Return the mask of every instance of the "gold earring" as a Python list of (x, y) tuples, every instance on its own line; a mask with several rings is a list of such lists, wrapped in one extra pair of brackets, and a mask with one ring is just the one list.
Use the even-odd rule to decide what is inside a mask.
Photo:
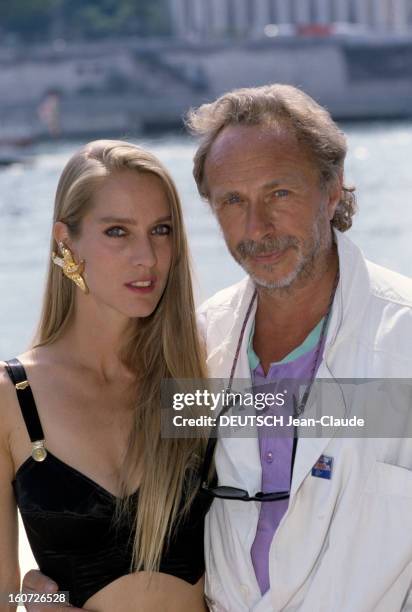
[(85, 265), (85, 261), (81, 260), (77, 265), (74, 260), (73, 255), (69, 248), (65, 246), (63, 242), (59, 242), (58, 244), (60, 252), (63, 257), (59, 257), (54, 251), (52, 254), (52, 262), (62, 268), (64, 275), (72, 281), (86, 294), (89, 292), (87, 285), (82, 275)]

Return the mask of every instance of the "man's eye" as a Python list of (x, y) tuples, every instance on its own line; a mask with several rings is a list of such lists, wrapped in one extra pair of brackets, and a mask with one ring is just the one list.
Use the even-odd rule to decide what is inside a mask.
[(241, 202), (241, 197), (237, 194), (233, 194), (229, 196), (224, 200), (223, 204), (228, 205), (232, 205), (237, 204)]
[(123, 228), (118, 226), (114, 226), (114, 227), (109, 228), (104, 232), (107, 236), (116, 238), (125, 236), (127, 232)]
[(170, 225), (165, 224), (161, 224), (154, 227), (151, 233), (155, 235), (168, 235), (171, 233), (172, 229)]
[(273, 191), (271, 195), (272, 195), (276, 198), (282, 198), (286, 197), (290, 194), (289, 190), (283, 189), (278, 189), (274, 191)]

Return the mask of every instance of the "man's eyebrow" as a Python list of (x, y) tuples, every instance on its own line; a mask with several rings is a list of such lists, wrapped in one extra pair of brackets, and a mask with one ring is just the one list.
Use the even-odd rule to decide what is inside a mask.
[[(136, 220), (132, 218), (122, 217), (111, 216), (107, 216), (99, 219), (98, 221), (101, 223), (116, 223), (128, 225), (137, 225)], [(154, 221), (153, 224), (156, 224), (167, 221), (171, 221), (171, 216), (170, 215), (163, 217), (159, 218)]]
[(294, 175), (285, 174), (279, 179), (275, 179), (263, 185), (262, 189), (269, 189), (279, 187), (286, 184), (300, 186), (305, 184), (305, 180)]
[[(217, 199), (219, 200), (228, 199), (226, 198), (241, 196), (240, 192), (235, 190), (231, 191), (231, 190), (228, 191), (217, 195)], [(264, 184), (264, 185), (260, 188), (265, 190), (270, 189), (275, 187), (279, 187), (282, 183), (283, 182), (277, 179), (274, 179)]]
[(227, 199), (227, 198), (240, 196), (240, 192), (238, 191), (227, 191), (225, 192), (217, 195), (217, 199), (220, 200)]
[(272, 188), (277, 187), (281, 184), (279, 180), (275, 179), (266, 183), (263, 185), (263, 189), (268, 189)]

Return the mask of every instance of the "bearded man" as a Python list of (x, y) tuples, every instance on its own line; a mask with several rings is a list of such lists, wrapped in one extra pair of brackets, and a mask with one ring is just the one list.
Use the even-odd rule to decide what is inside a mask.
[[(194, 175), (200, 194), (209, 201), (231, 254), (247, 273), (245, 280), (216, 294), (201, 307), (199, 315), (207, 347), (210, 377), (247, 380), (254, 388), (288, 379), (306, 380), (305, 391), (295, 413), (304, 416), (311, 413), (310, 391), (314, 380), (409, 378), (412, 371), (412, 281), (366, 261), (359, 249), (343, 233), (350, 228), (355, 210), (354, 192), (344, 184), (345, 137), (327, 111), (300, 90), (283, 84), (234, 91), (189, 113), (188, 126), (201, 141), (195, 157)], [(207, 519), (206, 538), (207, 593), (212, 611), (385, 612), (411, 611), (412, 553), (412, 447), (410, 438), (348, 438), (323, 431), (322, 437), (272, 436), (260, 428), (254, 438), (220, 436), (214, 453), (219, 485), (211, 491), (215, 498)], [(338, 399), (330, 409), (346, 415), (357, 407)]]

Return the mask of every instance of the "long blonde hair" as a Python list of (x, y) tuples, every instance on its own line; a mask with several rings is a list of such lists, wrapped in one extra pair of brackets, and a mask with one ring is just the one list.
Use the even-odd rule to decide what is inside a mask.
[[(173, 181), (167, 171), (153, 154), (135, 145), (120, 141), (100, 140), (85, 145), (69, 160), (60, 178), (55, 199), (54, 222), (61, 221), (67, 225), (73, 238), (81, 232), (81, 221), (91, 204), (96, 187), (114, 171), (127, 169), (139, 173), (151, 173), (161, 180), (170, 204), (173, 232), (172, 260), (167, 284), (162, 297), (154, 312), (145, 318), (131, 320), (127, 336), (120, 352), (124, 364), (136, 374), (136, 397), (134, 422), (120, 475), (122, 496), (118, 506), (118, 516), (131, 509), (131, 497), (127, 495), (138, 468), (143, 468), (139, 489), (139, 501), (135, 521), (135, 536), (132, 569), (158, 570), (162, 551), (178, 521), (190, 505), (196, 471), (203, 454), (204, 439), (161, 439), (161, 384), (166, 379), (203, 379), (206, 375), (204, 357), (197, 334), (188, 249), (179, 198)], [(60, 269), (50, 262), (41, 317), (34, 346), (50, 345), (61, 336), (73, 313), (76, 289), (74, 284), (62, 274)], [(52, 237), (50, 253), (57, 248)]]

